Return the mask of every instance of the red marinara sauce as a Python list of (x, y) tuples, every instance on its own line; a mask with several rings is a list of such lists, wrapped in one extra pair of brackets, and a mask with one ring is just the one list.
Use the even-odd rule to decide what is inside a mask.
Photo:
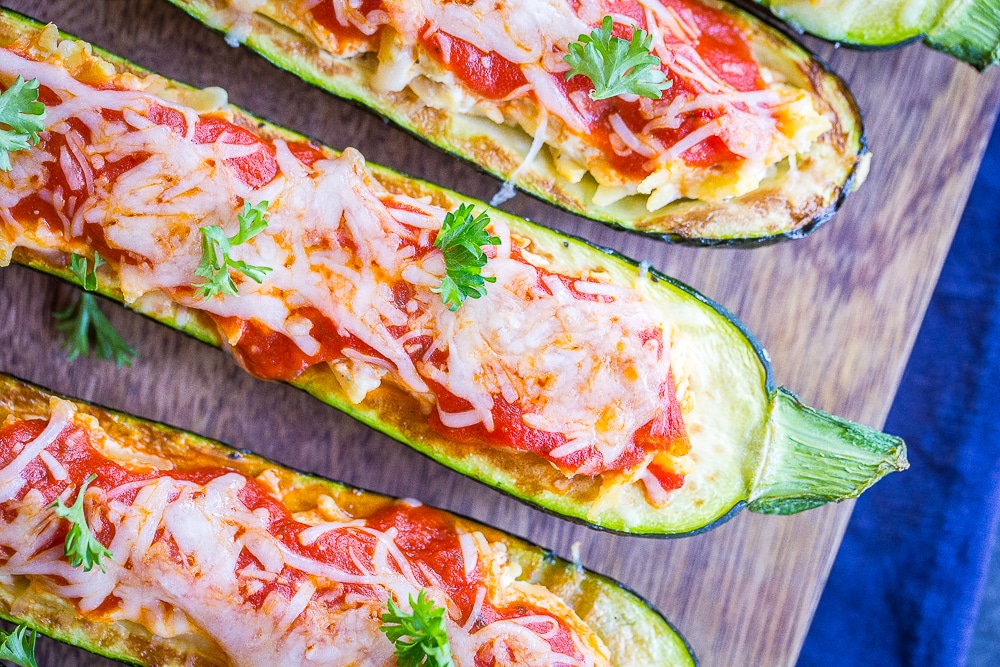
[[(373, 51), (378, 48), (382, 25), (378, 25), (373, 34), (368, 34), (364, 31), (348, 15), (343, 15), (343, 21), (338, 17), (333, 0), (323, 0), (308, 11), (314, 20), (328, 31), (337, 41), (336, 52), (342, 53), (348, 50), (359, 49), (365, 51)], [(383, 9), (383, 0), (362, 0), (359, 7), (353, 10), (344, 10), (358, 13), (366, 17), (373, 11)]]
[(468, 42), (440, 30), (430, 35), (424, 33), (420, 42), (437, 61), (455, 73), (458, 78), (472, 90), (483, 97), (492, 100), (501, 100), (528, 83), (519, 65), (504, 58), (495, 51), (485, 52)]
[[(227, 159), (226, 163), (240, 180), (250, 187), (257, 189), (269, 183), (279, 173), (273, 145), (245, 128), (240, 127), (218, 116), (205, 115), (198, 118), (195, 128), (193, 139), (196, 144), (206, 144), (218, 142), (231, 145), (250, 146), (257, 149), (246, 155)], [(183, 136), (188, 130), (185, 118), (179, 111), (160, 105), (155, 104), (150, 107), (148, 118), (153, 122), (170, 128)]]

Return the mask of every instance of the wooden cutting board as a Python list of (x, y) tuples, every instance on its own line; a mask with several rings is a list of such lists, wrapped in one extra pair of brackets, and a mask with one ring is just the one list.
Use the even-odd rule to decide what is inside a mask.
[[(708, 534), (674, 541), (609, 536), (550, 517), (452, 472), (296, 390), (250, 378), (224, 354), (107, 302), (101, 305), (119, 332), (140, 351), (134, 367), (118, 370), (108, 363), (82, 359), (68, 365), (50, 314), (73, 300), (75, 289), (20, 267), (0, 269), (0, 369), (59, 391), (199, 432), (291, 465), (382, 492), (413, 497), (493, 524), (569, 555), (576, 542), (584, 565), (623, 581), (658, 607), (686, 636), (705, 667), (794, 665), (850, 513), (849, 503), (787, 518), (743, 514)], [(812, 405), (877, 427), (883, 423), (975, 174), (1000, 101), (1000, 68), (984, 75), (918, 44), (891, 51), (850, 51), (807, 40), (852, 87), (866, 118), (873, 159), (870, 179), (832, 221), (805, 240), (750, 250), (716, 250), (675, 247), (615, 232), (520, 195), (506, 206), (514, 212), (622, 251), (692, 285), (742, 317), (771, 353), (777, 379)], [(8, 6), (48, 22), (160, 73), (198, 86), (225, 86), (233, 103), (338, 148), (354, 146), (370, 159), (488, 201), (500, 183), (394, 129), (373, 116), (306, 85), (244, 49), (231, 49), (220, 38), (161, 0), (131, 1), (3, 0)], [(106, 665), (110, 661), (42, 640), (39, 665)], [(899, 474), (880, 483), (895, 485)]]

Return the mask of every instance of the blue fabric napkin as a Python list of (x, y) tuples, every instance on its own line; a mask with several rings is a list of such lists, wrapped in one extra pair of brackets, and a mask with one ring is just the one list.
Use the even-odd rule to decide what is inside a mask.
[(998, 123), (946, 261), (885, 428), (906, 439), (911, 469), (882, 480), (858, 500), (798, 663), (800, 667), (859, 666), (898, 667), (953, 667), (965, 665), (1000, 514), (1000, 283), (1000, 127)]

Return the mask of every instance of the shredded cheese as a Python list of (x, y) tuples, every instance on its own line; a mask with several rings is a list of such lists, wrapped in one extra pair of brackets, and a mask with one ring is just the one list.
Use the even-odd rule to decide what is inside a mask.
[(548, 124), (548, 115), (543, 109), (529, 149), (523, 161), (504, 182), (500, 191), (490, 200), (490, 206), (496, 207), (515, 196), (514, 183), (521, 174), (529, 169), (544, 145), (544, 141)]
[[(231, 144), (225, 131), (211, 144), (193, 141), (200, 117), (188, 108), (136, 90), (91, 90), (53, 64), (37, 63), (0, 49), (0, 71), (28, 71), (62, 99), (51, 107), (46, 140), (35, 150), (15, 154), (12, 174), (0, 174), (0, 201), (13, 206), (46, 182), (54, 161), (65, 159), (85, 174), (78, 182), (64, 176), (74, 194), (73, 220), (68, 236), (46, 238), (14, 221), (15, 244), (50, 250), (80, 243), (84, 224), (101, 226), (108, 246), (136, 260), (112, 263), (127, 303), (162, 293), (186, 308), (256, 323), (288, 337), (307, 358), (323, 352), (314, 321), (303, 316), (304, 308), (320, 313), (340, 335), (359, 341), (366, 349), (346, 346), (328, 363), (350, 399), (359, 402), (388, 380), (425, 402), (436, 402), (431, 381), (469, 405), (459, 412), (436, 407), (443, 425), (456, 429), (478, 426), (495, 431), (496, 396), (518, 406), (528, 427), (562, 436), (566, 443), (548, 453), (567, 474), (598, 475), (618, 459), (662, 406), (661, 388), (670, 371), (669, 347), (649, 343), (650, 336), (662, 339), (666, 323), (654, 317), (642, 290), (608, 285), (594, 279), (573, 281), (575, 293), (558, 278), (517, 257), (522, 248), (501, 219), (494, 219), (490, 230), (502, 240), (484, 273), (496, 279), (483, 299), (470, 299), (454, 314), (433, 290), (445, 275), (442, 255), (428, 250), (429, 233), (440, 226), (444, 210), (412, 198), (391, 196), (369, 173), (360, 154), (350, 149), (337, 159), (322, 159), (307, 168), (280, 139), (272, 142), (277, 175), (257, 188), (242, 181), (236, 160), (268, 150), (266, 143)], [(269, 201), (267, 229), (232, 251), (233, 259), (273, 268), (261, 285), (243, 279), (237, 295), (203, 300), (191, 290), (201, 255), (199, 228), (214, 224), (233, 235), (241, 202)], [(113, 179), (99, 173), (99, 166), (138, 154), (146, 158)], [(153, 108), (164, 108), (184, 118), (184, 130), (151, 121)], [(79, 144), (72, 153), (46, 154), (58, 136)], [(74, 137), (76, 119), (88, 126), (91, 136), (85, 146)], [(404, 305), (395, 298), (399, 285), (413, 294)], [(584, 464), (569, 462), (581, 453), (589, 453)], [(228, 341), (238, 346), (239, 334)]]
[[(454, 113), (484, 116), (499, 124), (516, 125), (533, 138), (532, 149), (514, 173), (520, 175), (533, 158), (539, 136), (537, 118), (551, 113), (553, 120), (541, 132), (544, 143), (554, 148), (564, 160), (585, 165), (599, 184), (594, 204), (605, 207), (626, 196), (642, 195), (650, 212), (683, 197), (716, 201), (743, 194), (758, 188), (771, 167), (807, 150), (832, 124), (810, 101), (808, 113), (792, 118), (783, 107), (802, 91), (783, 85), (778, 74), (761, 65), (727, 61), (719, 66), (726, 74), (749, 73), (745, 68), (759, 67), (766, 86), (763, 91), (738, 91), (697, 49), (703, 35), (695, 15), (686, 8), (653, 0), (634, 0), (634, 8), (641, 12), (656, 55), (675, 86), (660, 100), (639, 100), (648, 121), (645, 127), (630, 127), (614, 112), (604, 122), (583, 91), (565, 92), (561, 79), (569, 67), (563, 60), (568, 45), (600, 24), (603, 16), (610, 15), (617, 24), (635, 25), (637, 20), (609, 0), (382, 0), (380, 9), (361, 13), (353, 0), (323, 0), (332, 5), (337, 23), (372, 36), (385, 24), (393, 27), (381, 41), (373, 84), (378, 90), (398, 92), (407, 88), (426, 105)], [(528, 83), (499, 100), (485, 99), (454, 75), (452, 57), (455, 40), (461, 40), (486, 53), (485, 68), (493, 57), (501, 57), (519, 68)], [(686, 163), (684, 152), (712, 138), (720, 140), (738, 160), (725, 163), (728, 187), (721, 186), (712, 169), (719, 166)], [(297, 2), (294, 14), (323, 48), (346, 58), (366, 53), (354, 44), (346, 46), (308, 16), (316, 1)], [(622, 158), (634, 154), (648, 159), (645, 177), (619, 171), (591, 138), (596, 126), (606, 122), (613, 150)], [(678, 128), (685, 119), (692, 127), (670, 146), (654, 135), (659, 128)], [(288, 10), (275, 0), (257, 10), (278, 21)], [(638, 186), (647, 175), (672, 181), (653, 193)], [(441, 49), (441, 66), (425, 48), (422, 41), (432, 38)], [(497, 205), (512, 195), (511, 176), (494, 200)], [(761, 101), (748, 105), (748, 98), (760, 92)]]
[[(303, 530), (298, 541), (305, 546), (324, 538), (348, 552), (333, 560), (321, 561), (286, 544), (268, 529), (268, 512), (246, 506), (242, 492), (251, 481), (239, 473), (220, 470), (218, 476), (202, 484), (160, 474), (108, 488), (113, 482), (99, 474), (88, 496), (88, 515), (110, 527), (110, 553), (102, 568), (86, 572), (67, 563), (61, 545), (48, 549), (61, 525), (40, 488), (29, 488), (18, 501), (7, 497), (0, 520), (0, 549), (10, 556), (0, 566), (0, 581), (8, 585), (17, 577), (27, 577), (88, 613), (100, 607), (102, 620), (135, 622), (161, 638), (195, 632), (213, 639), (232, 665), (315, 664), (319, 666), (380, 665), (390, 662), (394, 647), (379, 629), (386, 600), (392, 597), (405, 609), (420, 590), (449, 611), (444, 620), (457, 666), (472, 667), (484, 656), (503, 661), (511, 652), (520, 657), (518, 664), (545, 666), (607, 665), (606, 649), (565, 604), (543, 589), (514, 581), (517, 569), (507, 565), (503, 545), (492, 545), (479, 533), (458, 532), (466, 585), (475, 585), (475, 602), (468, 619), (450, 594), (461, 581), (444, 582), (407, 556), (397, 542), (398, 529), (377, 530), (360, 519), (326, 522)], [(109, 439), (93, 419), (75, 419), (72, 403), (54, 399), (46, 429), (0, 471), (0, 479), (16, 478), (33, 461), (57, 460), (53, 442), (68, 428), (86, 428), (90, 438)], [(486, 602), (506, 611), (506, 618), (495, 620), (479, 617)], [(550, 641), (560, 632), (570, 641), (556, 649)], [(115, 442), (114, 451), (130, 452), (128, 442)], [(72, 482), (60, 495), (73, 496)]]

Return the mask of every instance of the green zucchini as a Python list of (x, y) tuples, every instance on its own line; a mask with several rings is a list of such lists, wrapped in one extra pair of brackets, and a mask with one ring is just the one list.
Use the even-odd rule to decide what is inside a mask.
[[(694, 667), (697, 663), (683, 637), (649, 603), (617, 582), (557, 557), (552, 552), (503, 532), (451, 514), (461, 532), (482, 532), (489, 542), (505, 544), (509, 560), (521, 568), (519, 580), (543, 586), (563, 600), (600, 636), (610, 653), (614, 667)], [(165, 458), (178, 468), (226, 468), (252, 478), (267, 470), (278, 476), (285, 503), (293, 503), (296, 513), (314, 509), (322, 494), (331, 498), (354, 519), (362, 519), (398, 501), (386, 496), (287, 468), (256, 455), (174, 428), (69, 398), (78, 412), (95, 418), (103, 431), (118, 442), (143, 456)], [(206, 652), (205, 640), (187, 632), (171, 638), (156, 637), (140, 623), (114, 622), (79, 615), (73, 602), (64, 599), (38, 582), (30, 583), (20, 574), (13, 585), (0, 585), (0, 617), (26, 624), (42, 633), (101, 655), (141, 665), (209, 665), (230, 664), (221, 656)], [(23, 419), (48, 417), (52, 392), (0, 373), (0, 424), (9, 417)]]
[(926, 45), (962, 60), (981, 70), (997, 63), (1000, 58), (1000, 0), (820, 0), (755, 0), (797, 30), (850, 46), (871, 47), (886, 47), (899, 45), (921, 38)]
[(371, 83), (378, 60), (375, 53), (339, 58), (323, 48), (313, 35), (317, 33), (278, 0), (252, 4), (256, 11), (246, 16), (230, 0), (169, 0), (205, 24), (226, 33), (229, 41), (239, 40), (280, 67), (329, 92), (365, 106), (439, 148), (457, 156), (535, 196), (571, 212), (624, 230), (672, 242), (708, 246), (749, 246), (802, 237), (827, 221), (866, 177), (870, 161), (861, 114), (845, 83), (797, 42), (744, 11), (718, 0), (691, 0), (696, 3), (721, 12), (749, 33), (754, 57), (792, 85), (811, 94), (818, 111), (831, 121), (831, 128), (807, 149), (776, 164), (757, 188), (738, 196), (719, 199), (681, 198), (653, 211), (647, 210), (646, 196), (635, 194), (601, 206), (594, 201), (597, 182), (589, 171), (579, 182), (570, 182), (557, 168), (554, 152), (546, 145), (527, 168), (521, 169), (532, 144), (530, 133), (510, 121), (503, 125), (477, 114), (453, 112), (426, 105), (409, 87), (399, 92), (380, 92)]
[[(686, 535), (708, 529), (747, 506), (753, 511), (783, 514), (853, 497), (887, 473), (906, 468), (905, 446), (896, 438), (803, 406), (789, 391), (775, 386), (767, 354), (739, 321), (717, 304), (683, 284), (611, 251), (491, 208), (491, 219), (508, 227), (512, 235), (531, 248), (531, 261), (544, 270), (572, 277), (599, 276), (610, 285), (630, 288), (641, 280), (647, 314), (671, 330), (672, 359), (688, 359), (678, 367), (689, 380), (690, 407), (683, 417), (692, 447), (686, 481), (659, 508), (649, 502), (639, 484), (629, 482), (617, 494), (601, 495), (605, 475), (566, 475), (539, 455), (457, 436), (433, 427), (425, 403), (390, 377), (359, 401), (354, 401), (327, 363), (313, 364), (289, 383), (451, 468), (546, 511), (605, 530), (652, 536)], [(70, 253), (91, 257), (95, 250), (84, 238), (56, 235), (40, 246), (39, 238), (10, 227), (0, 237), (0, 261), (13, 261), (76, 282), (68, 266)], [(130, 303), (133, 309), (211, 344), (223, 347), (226, 338), (202, 309), (183, 306), (156, 290)], [(373, 175), (388, 191), (431, 200), (448, 211), (465, 202), (479, 209), (484, 204), (372, 164)], [(229, 105), (213, 113), (262, 136), (294, 143), (305, 139)], [(32, 21), (8, 12), (0, 22), (0, 46), (38, 27)], [(110, 257), (100, 273), (99, 292), (122, 302), (115, 261)], [(149, 74), (116, 57), (98, 52), (98, 56), (141, 78)], [(170, 82), (174, 90), (191, 95), (193, 90)], [(39, 220), (24, 219), (25, 226), (39, 225)], [(489, 294), (482, 301), (489, 313)], [(337, 153), (324, 147), (327, 157)]]

